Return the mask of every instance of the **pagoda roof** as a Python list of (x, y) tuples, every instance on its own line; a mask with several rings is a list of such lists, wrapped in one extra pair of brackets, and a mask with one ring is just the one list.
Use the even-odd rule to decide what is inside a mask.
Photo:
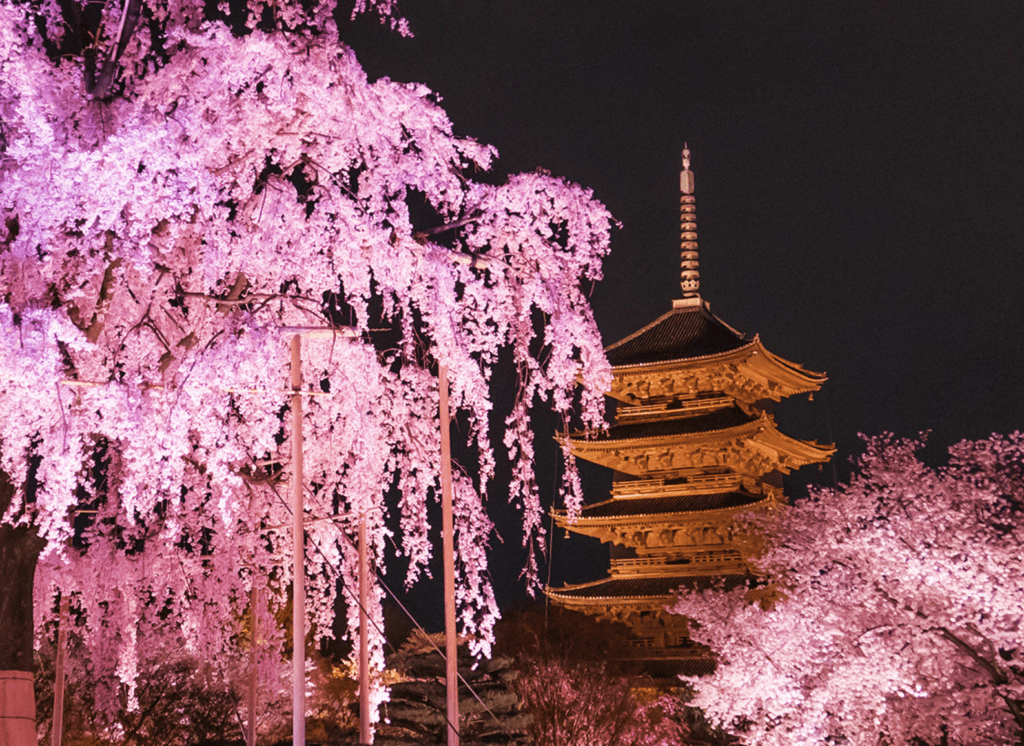
[(759, 418), (748, 414), (738, 407), (733, 406), (694, 416), (664, 417), (644, 421), (619, 423), (611, 426), (606, 431), (599, 431), (594, 439), (599, 442), (603, 440), (613, 441), (672, 436), (721, 431), (741, 426)]
[(755, 419), (726, 414), (718, 427), (697, 429), (693, 421), (721, 416), (716, 412), (706, 416), (612, 426), (607, 432), (587, 438), (576, 435), (570, 438), (573, 455), (634, 476), (704, 467), (727, 468), (735, 472), (755, 476), (776, 470), (786, 473), (807, 464), (827, 461), (835, 448), (793, 438), (779, 431), (772, 417), (766, 413)]
[(637, 332), (604, 348), (613, 370), (613, 383), (607, 395), (631, 404), (660, 399), (686, 399), (709, 394), (724, 394), (749, 403), (764, 399), (780, 400), (793, 394), (817, 391), (826, 380), (825, 374), (808, 370), (767, 350), (757, 335), (747, 338), (710, 313), (705, 303), (677, 307)]
[[(551, 515), (558, 526), (572, 532), (590, 536), (599, 540), (636, 548), (642, 556), (667, 551), (688, 554), (737, 548), (730, 539), (727, 547), (713, 539), (707, 544), (702, 536), (679, 544), (666, 544), (660, 541), (655, 550), (646, 549), (647, 534), (669, 528), (675, 536), (676, 531), (716, 525), (728, 525), (735, 513), (771, 508), (779, 503), (781, 492), (769, 489), (761, 494), (742, 488), (712, 492), (693, 489), (684, 484), (682, 491), (626, 497), (618, 496), (582, 507), (579, 515), (571, 520), (567, 510), (552, 510)], [(666, 489), (674, 489), (676, 485), (666, 485)]]
[(711, 313), (705, 304), (674, 308), (651, 323), (623, 339), (606, 347), (605, 351), (612, 367), (629, 366), (706, 357), (736, 350), (753, 342)]
[(636, 518), (661, 515), (718, 510), (753, 505), (766, 499), (763, 495), (754, 496), (742, 491), (732, 491), (709, 494), (698, 494), (676, 495), (658, 497), (654, 496), (641, 498), (614, 498), (593, 504), (584, 506), (581, 511), (580, 519), (625, 518)]
[(680, 590), (695, 591), (704, 591), (723, 584), (726, 592), (744, 583), (746, 576), (741, 574), (728, 575), (697, 575), (683, 576), (679, 575), (608, 577), (582, 584), (568, 585), (558, 589), (546, 588), (545, 592), (552, 600), (600, 603), (610, 601), (656, 601), (670, 603)]

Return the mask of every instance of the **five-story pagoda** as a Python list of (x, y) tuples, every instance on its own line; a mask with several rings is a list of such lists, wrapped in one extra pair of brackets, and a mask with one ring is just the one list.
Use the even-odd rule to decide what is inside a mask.
[(786, 396), (817, 391), (826, 377), (768, 352), (757, 337), (748, 338), (715, 316), (700, 294), (694, 188), (688, 149), (684, 149), (681, 177), (681, 298), (673, 302), (671, 311), (606, 349), (614, 374), (609, 396), (615, 400), (615, 422), (606, 432), (589, 438), (580, 432), (569, 437), (573, 455), (614, 470), (610, 499), (586, 505), (574, 523), (564, 511), (554, 512), (558, 526), (611, 543), (611, 568), (605, 579), (545, 590), (558, 605), (629, 625), (634, 655), (654, 678), (670, 678), (680, 673), (700, 674), (713, 667), (707, 650), (689, 641), (685, 619), (665, 611), (679, 589), (705, 589), (717, 584), (732, 587), (748, 579), (748, 559), (756, 548), (756, 539), (733, 529), (733, 515), (753, 509), (767, 509), (784, 500), (781, 477), (807, 464), (826, 462), (835, 449), (790, 437), (779, 431), (769, 409)]

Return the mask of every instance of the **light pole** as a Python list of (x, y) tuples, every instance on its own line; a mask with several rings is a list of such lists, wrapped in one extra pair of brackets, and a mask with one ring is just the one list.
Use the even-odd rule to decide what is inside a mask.
[(359, 657), (358, 664), (360, 695), (360, 725), (359, 740), (360, 746), (370, 746), (372, 739), (370, 719), (369, 683), (368, 624), (367, 614), (368, 594), (368, 574), (366, 526), (366, 513), (360, 515), (358, 533), (359, 617)]
[(303, 470), (301, 367), (301, 333), (296, 333), (291, 340), (292, 431), (293, 590), (293, 746), (305, 746), (305, 585), (304, 581)]
[(454, 538), (449, 406), (447, 366), (439, 363), (439, 383), (440, 395), (439, 412), (441, 436), (441, 466), (443, 552), (446, 647), (446, 690), (447, 746), (459, 746), (459, 719), (457, 677), (458, 645), (456, 629), (454, 558)]
[[(305, 614), (303, 468), (301, 336), (340, 337), (352, 338), (357, 335), (356, 330), (348, 327), (283, 327), (282, 332), (291, 334), (292, 446), (293, 615), (292, 635), (293, 641), (293, 746), (305, 746)], [(361, 680), (361, 699), (368, 700), (368, 684)], [(364, 571), (362, 565), (364, 552), (360, 551), (360, 578), (362, 582)], [(361, 537), (365, 531), (365, 517), (361, 517)], [(365, 593), (361, 582), (360, 597)], [(361, 714), (364, 707), (361, 701)], [(368, 701), (365, 706), (368, 714)]]

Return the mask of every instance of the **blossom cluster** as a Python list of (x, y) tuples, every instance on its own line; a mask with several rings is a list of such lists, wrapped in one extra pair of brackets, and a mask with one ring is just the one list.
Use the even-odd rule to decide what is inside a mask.
[(951, 447), (949, 463), (939, 469), (924, 465), (917, 455), (924, 442), (884, 436), (868, 439), (859, 474), (836, 490), (820, 489), (769, 519), (755, 519), (770, 541), (758, 565), (777, 593), (773, 604), (763, 590), (755, 594), (763, 603), (752, 603), (749, 591), (681, 597), (674, 610), (699, 622), (694, 636), (710, 645), (720, 659), (713, 677), (693, 682), (699, 692), (695, 702), (719, 723), (736, 727), (749, 742), (762, 744), (842, 742), (853, 744), (896, 743), (1019, 743), (1024, 729), (1024, 559), (1020, 550), (1024, 543), (1024, 436), (1017, 433)]

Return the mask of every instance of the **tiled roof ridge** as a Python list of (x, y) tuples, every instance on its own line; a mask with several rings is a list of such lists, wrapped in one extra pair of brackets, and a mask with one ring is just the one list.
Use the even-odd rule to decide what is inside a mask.
[(678, 360), (694, 360), (728, 353), (752, 344), (753, 341), (712, 313), (705, 303), (701, 301), (700, 305), (676, 306), (640, 329), (624, 338), (605, 347), (605, 352), (614, 368)]
[(753, 341), (711, 312), (703, 305), (672, 308), (638, 330), (615, 342), (604, 347), (606, 353), (615, 349), (634, 339), (662, 323), (667, 318), (675, 315), (698, 314), (711, 321), (719, 323), (741, 340), (745, 342)]

